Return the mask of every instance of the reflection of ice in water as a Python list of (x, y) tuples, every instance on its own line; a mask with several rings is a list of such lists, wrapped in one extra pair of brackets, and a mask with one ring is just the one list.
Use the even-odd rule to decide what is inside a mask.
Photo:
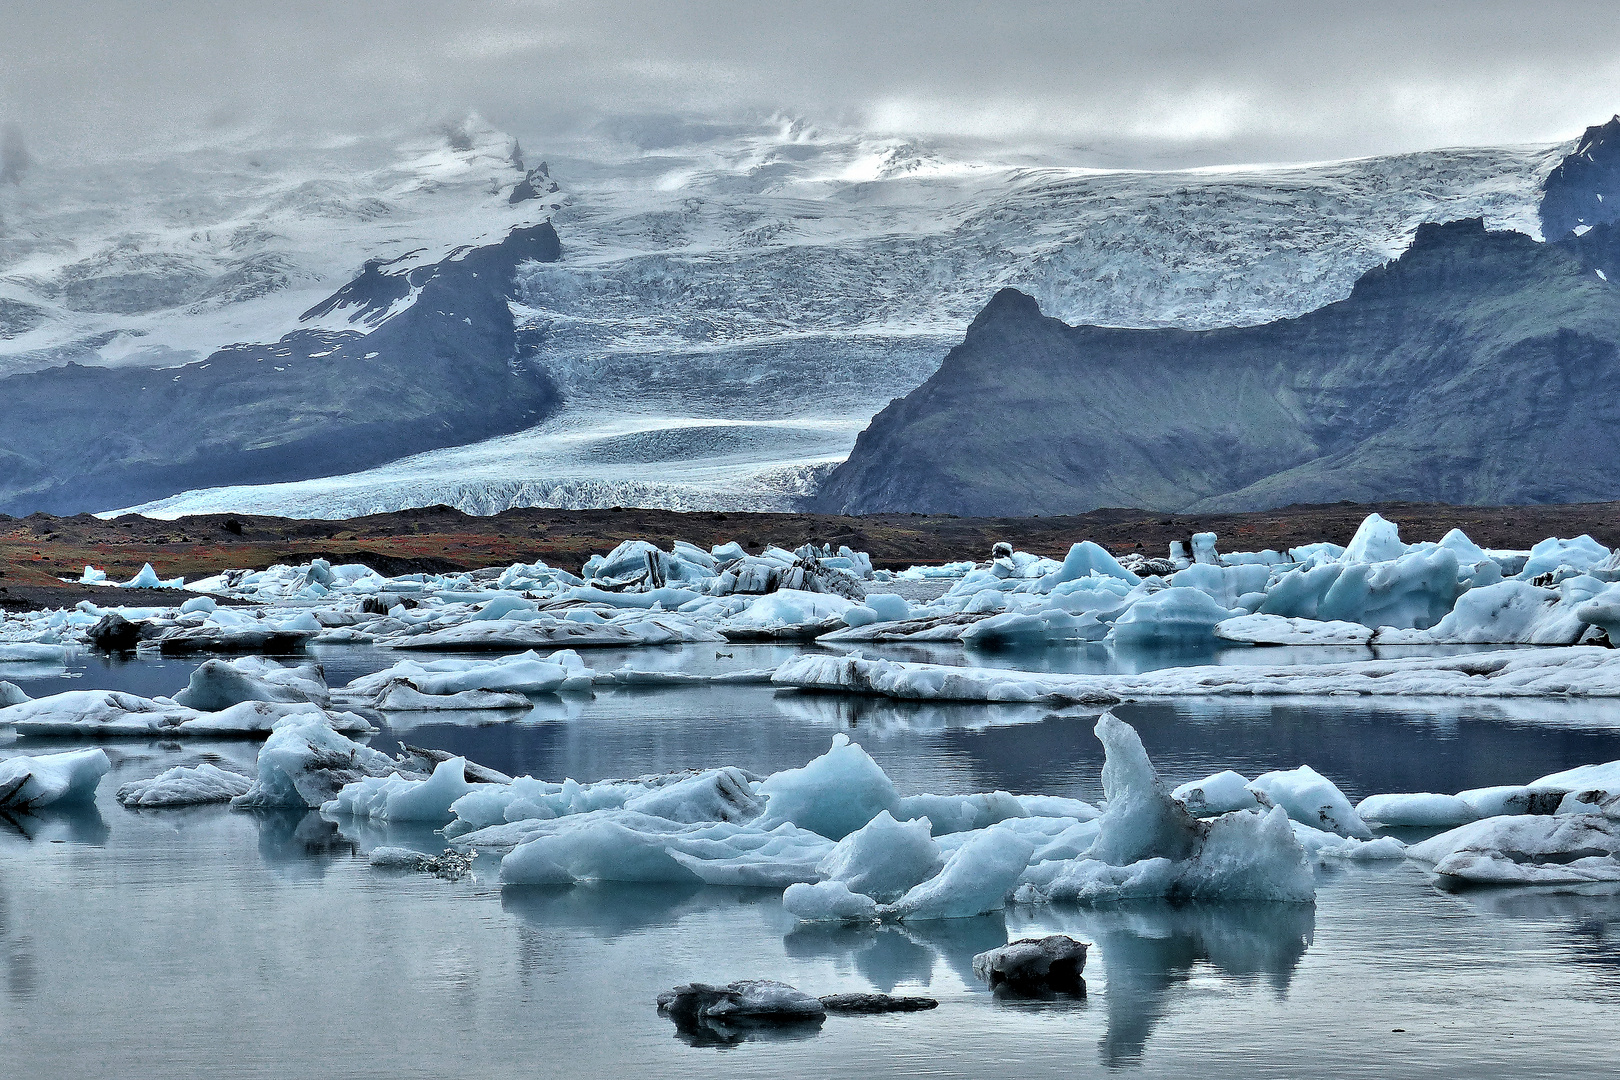
[(318, 880), (324, 877), (330, 864), (338, 858), (354, 856), (358, 849), (356, 843), (341, 833), (335, 823), (323, 819), (318, 810), (280, 809), (250, 811), (258, 827), (258, 848), (263, 862), (280, 876), (293, 880)]
[(1108, 1026), (1100, 1047), (1103, 1063), (1112, 1066), (1138, 1063), (1151, 1032), (1173, 1007), (1172, 987), (1184, 982), (1202, 964), (1239, 986), (1265, 982), (1280, 996), (1287, 990), (1295, 968), (1313, 940), (1315, 905), (1257, 903), (1173, 906), (1154, 903), (1122, 905), (1101, 909), (1045, 908), (1032, 912), (1016, 908), (1010, 915), (1010, 937), (1024, 937), (1062, 931), (1095, 944), (1087, 972), (1094, 979), (1099, 962), (1106, 982), (1104, 997)]
[(51, 805), (31, 812), (0, 811), (0, 830), (12, 831), (35, 843), (65, 842), (70, 844), (105, 845), (111, 831), (95, 804)]
[(1485, 915), (1501, 919), (1538, 923), (1560, 947), (1567, 949), (1575, 961), (1605, 975), (1610, 986), (1620, 991), (1620, 893), (1612, 883), (1567, 891), (1520, 888), (1496, 888), (1469, 890), (1456, 894), (1470, 907)]

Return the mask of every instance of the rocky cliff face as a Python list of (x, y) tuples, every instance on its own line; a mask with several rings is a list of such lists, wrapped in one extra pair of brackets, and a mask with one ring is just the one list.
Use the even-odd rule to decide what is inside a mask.
[(1392, 499), (1492, 504), (1590, 501), (1620, 497), (1620, 257), (1620, 225), (1602, 225), (1547, 245), (1515, 232), (1488, 232), (1479, 219), (1424, 226), (1404, 256), (1361, 277), (1348, 298), (1305, 315), (1257, 326), (1198, 331), (1070, 326), (1042, 315), (1032, 298), (1005, 289), (984, 309), (933, 378), (879, 414), (815, 499), (818, 510), (833, 512), (915, 511), (984, 515), (1073, 513), (1108, 506), (1177, 510), (1257, 510), (1297, 502)]
[(1543, 196), (1539, 209), (1543, 235), (1548, 240), (1560, 239), (1571, 232), (1599, 224), (1620, 220), (1620, 115), (1605, 124), (1588, 127), (1573, 152), (1554, 168), (1543, 183)]
[(514, 230), (503, 240), (390, 276), (386, 266), (369, 264), (356, 279), (305, 316), (325, 328), (294, 330), (273, 343), (231, 346), (184, 367), (155, 369), (60, 367), (0, 379), (0, 513), (71, 513), (120, 506), (186, 489), (229, 483), (269, 483), (358, 470), (411, 453), (488, 438), (535, 424), (557, 406), (558, 394), (550, 378), (527, 362), (533, 343), (520, 341), (508, 304), (517, 266), (528, 261), (555, 261), (561, 253), (556, 231), (547, 223)]

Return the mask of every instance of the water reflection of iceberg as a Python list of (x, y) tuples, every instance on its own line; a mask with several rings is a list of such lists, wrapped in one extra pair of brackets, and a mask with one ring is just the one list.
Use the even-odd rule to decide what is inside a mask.
[(501, 890), (501, 908), (532, 927), (552, 934), (560, 928), (582, 931), (605, 941), (654, 927), (672, 925), (688, 915), (716, 903), (720, 897), (727, 897), (733, 906), (750, 891), (708, 888), (696, 883), (601, 883), (562, 886), (507, 887)]
[(50, 806), (27, 812), (0, 811), (0, 826), (35, 843), (61, 841), (69, 843), (99, 846), (105, 844), (111, 831), (94, 803)]
[(1480, 889), (1454, 894), (1476, 911), (1501, 918), (1541, 923), (1561, 947), (1567, 949), (1575, 962), (1603, 973), (1611, 986), (1620, 986), (1620, 891), (1612, 883), (1563, 891), (1523, 888)]
[(943, 962), (967, 986), (978, 985), (971, 969), (973, 955), (1007, 943), (1006, 923), (1000, 913), (977, 917), (886, 926), (801, 923), (784, 936), (784, 948), (788, 956), (799, 958), (822, 957), (846, 961), (876, 990), (887, 994), (902, 985), (931, 986), (936, 963)]
[(954, 729), (983, 730), (994, 727), (1039, 723), (1055, 714), (1052, 705), (1000, 704), (990, 707), (979, 704), (909, 701), (852, 695), (779, 692), (773, 698), (773, 704), (782, 715), (795, 721), (880, 736), (889, 733)]
[(324, 819), (317, 810), (258, 810), (251, 813), (258, 828), (258, 848), (263, 862), (282, 875), (297, 880), (320, 879), (333, 859), (352, 856), (358, 851), (356, 843), (341, 833), (335, 823)]
[(1261, 903), (1172, 905), (1153, 903), (1084, 910), (1044, 908), (1027, 916), (1032, 925), (1013, 925), (1012, 936), (1035, 936), (1057, 930), (1094, 942), (1093, 965), (1099, 961), (1106, 984), (1107, 1030), (1100, 1045), (1103, 1064), (1113, 1067), (1139, 1063), (1148, 1038), (1172, 1006), (1171, 990), (1203, 963), (1239, 986), (1263, 981), (1280, 995), (1287, 990), (1294, 971), (1313, 940), (1315, 905)]

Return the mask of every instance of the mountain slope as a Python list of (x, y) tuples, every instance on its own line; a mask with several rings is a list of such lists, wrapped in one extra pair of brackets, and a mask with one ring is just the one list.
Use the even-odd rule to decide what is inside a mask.
[(988, 296), (1003, 285), (1016, 286), (1068, 321), (1199, 328), (1294, 316), (1346, 295), (1360, 273), (1400, 253), (1422, 221), (1482, 215), (1493, 227), (1535, 231), (1541, 180), (1570, 146), (1451, 149), (1345, 162), (1159, 173), (986, 161), (966, 147), (932, 147), (785, 125), (704, 133), (676, 145), (547, 150), (572, 197), (555, 215), (569, 248), (557, 263), (530, 264), (519, 273), (525, 321), (546, 331), (541, 361), (564, 393), (565, 405), (535, 428), (474, 445), (442, 449), (337, 478), (187, 492), (139, 507), (144, 513), (253, 512), (336, 518), (442, 502), (481, 514), (519, 505), (791, 510), (819, 476), (849, 453), (856, 435), (889, 400), (922, 384)]
[(1238, 510), (1341, 499), (1410, 499), (1472, 504), (1597, 501), (1620, 495), (1620, 391), (1620, 292), (1620, 225), (1605, 225), (1549, 245), (1470, 220), (1420, 228), (1410, 249), (1397, 260), (1363, 275), (1346, 299), (1305, 315), (1258, 326), (1197, 331), (1076, 327), (1042, 316), (1034, 300), (1009, 290), (996, 295), (932, 379), (879, 414), (815, 499), (821, 511), (855, 513), (901, 510), (984, 515), (1073, 513), (1109, 505), (1171, 510)]
[(535, 343), (517, 330), (508, 303), (518, 265), (560, 257), (556, 230), (544, 223), (514, 230), (501, 242), (455, 253), (437, 263), (395, 269), (371, 264), (353, 281), (307, 314), (306, 325), (324, 322), (339, 329), (298, 329), (271, 344), (229, 346), (196, 363), (164, 369), (63, 366), (0, 378), (7, 422), (0, 426), (0, 513), (77, 513), (227, 482), (264, 483), (349, 472), (434, 447), (473, 442), (535, 424), (555, 408), (559, 396), (552, 380), (530, 362)]

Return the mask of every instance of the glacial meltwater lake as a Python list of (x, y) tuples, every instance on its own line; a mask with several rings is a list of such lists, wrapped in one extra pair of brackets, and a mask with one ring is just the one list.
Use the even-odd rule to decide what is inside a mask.
[[(104, 742), (114, 764), (93, 807), (0, 821), (0, 1077), (211, 1077), (858, 1076), (1067, 1077), (1127, 1073), (1150, 1077), (1558, 1077), (1620, 1074), (1610, 1026), (1620, 1011), (1620, 896), (1505, 889), (1442, 893), (1413, 861), (1354, 864), (1319, 872), (1316, 904), (1015, 906), (994, 916), (874, 927), (799, 923), (782, 910), (779, 891), (666, 885), (501, 888), (492, 857), (461, 881), (370, 867), (365, 854), (381, 844), (442, 851), (433, 829), (324, 819), (319, 813), (248, 813), (221, 806), (130, 812), (113, 798), (119, 784), (206, 758), (251, 773), (257, 741)], [(551, 695), (521, 720), (436, 715), (405, 728), (396, 714), (370, 744), (393, 753), (400, 743), (449, 750), (506, 773), (586, 780), (731, 764), (763, 774), (804, 764), (844, 730), (884, 767), (902, 794), (1004, 790), (1099, 799), (1103, 752), (1091, 729), (1097, 710), (1036, 705), (937, 705), (773, 691), (769, 686), (735, 685)], [(1224, 699), (1119, 706), (1170, 785), (1231, 767), (1247, 775), (1309, 763), (1356, 800), (1372, 792), (1442, 791), (1521, 782), (1574, 765), (1620, 759), (1620, 702)], [(653, 1008), (657, 993), (681, 982), (776, 978), (814, 994), (875, 990), (935, 996), (938, 1010), (878, 1017), (830, 1016), (819, 1029), (741, 1032), (737, 1042), (691, 1042)], [(1065, 932), (1092, 942), (1085, 999), (1018, 1001), (992, 996), (971, 974), (972, 955), (1016, 937)], [(0, 672), (32, 695), (102, 687), (165, 695), (181, 688), (197, 661), (114, 661), (85, 653), (68, 669)], [(795, 647), (712, 646), (591, 652), (590, 664), (700, 670), (772, 667)], [(394, 662), (384, 649), (316, 648), (333, 686)], [(1038, 653), (1031, 665), (1053, 671), (1121, 666), (1096, 649)], [(1256, 648), (1222, 653), (1220, 662), (1310, 661), (1313, 656)], [(0, 751), (42, 753), (82, 744), (25, 738)], [(1135, 657), (1132, 666), (1209, 661), (1208, 657)], [(1369, 657), (1317, 649), (1322, 660)], [(977, 659), (1016, 667), (1006, 654)]]

